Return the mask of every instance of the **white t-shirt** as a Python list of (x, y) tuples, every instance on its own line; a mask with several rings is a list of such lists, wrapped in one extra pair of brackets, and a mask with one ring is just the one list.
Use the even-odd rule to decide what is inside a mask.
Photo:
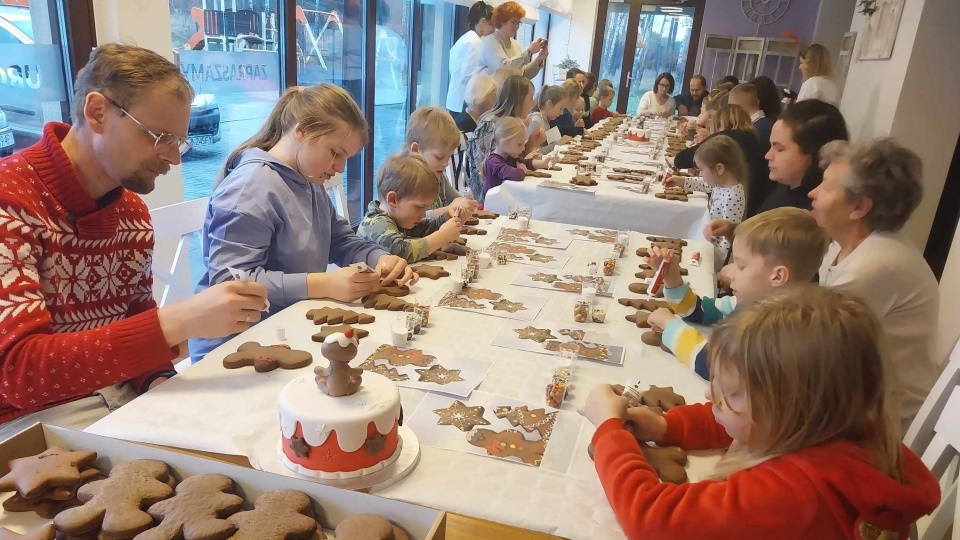
[(821, 76), (815, 76), (806, 80), (802, 85), (797, 98), (797, 102), (809, 99), (817, 99), (832, 104), (836, 105), (838, 100), (839, 93), (836, 85), (831, 79)]
[(446, 99), (446, 106), (448, 110), (460, 112), (464, 107), (466, 87), (470, 78), (475, 71), (481, 38), (473, 29), (461, 36), (450, 50), (449, 61), (450, 82)]
[(668, 113), (673, 115), (676, 110), (675, 100), (671, 95), (662, 106), (657, 100), (655, 92), (651, 91), (647, 91), (642, 97), (637, 111), (637, 115), (641, 115), (641, 111), (647, 110), (657, 114), (663, 114)]
[(859, 296), (876, 314), (886, 335), (893, 380), (893, 390), (901, 405), (901, 419), (904, 430), (917, 413), (936, 380), (939, 372), (938, 363), (932, 356), (932, 346), (937, 328), (939, 308), (939, 291), (936, 279), (920, 252), (900, 233), (874, 232), (839, 264), (833, 265), (840, 250), (839, 244), (831, 243), (819, 273), (821, 286), (830, 287)]

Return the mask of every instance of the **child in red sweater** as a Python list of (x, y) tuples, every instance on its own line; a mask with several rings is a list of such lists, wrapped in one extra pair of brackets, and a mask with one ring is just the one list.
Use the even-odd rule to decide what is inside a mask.
[[(937, 507), (940, 497), (938, 482), (916, 455), (900, 443), (896, 406), (886, 400), (879, 324), (869, 308), (853, 296), (811, 285), (794, 285), (718, 324), (707, 347), (712, 377), (706, 395), (708, 403), (676, 407), (661, 416), (643, 407), (629, 409), (618, 389), (604, 384), (592, 390), (580, 412), (598, 427), (593, 439), (596, 466), (604, 491), (629, 539), (846, 539), (908, 538), (911, 524)], [(661, 483), (641, 452), (640, 441), (694, 450), (726, 449), (711, 479), (684, 485)]]
[(595, 124), (609, 117), (619, 116), (618, 114), (609, 110), (613, 103), (615, 93), (613, 89), (608, 87), (603, 87), (598, 91), (599, 103), (591, 112), (591, 121)]

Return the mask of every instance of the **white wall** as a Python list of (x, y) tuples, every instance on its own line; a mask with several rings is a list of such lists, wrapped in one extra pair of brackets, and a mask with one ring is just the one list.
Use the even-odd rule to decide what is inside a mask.
[(831, 54), (834, 66), (837, 62), (844, 34), (849, 31), (857, 0), (830, 0), (821, 2), (813, 35), (812, 42), (821, 44), (827, 47)]
[[(169, 7), (169, 2), (158, 0), (94, 0), (94, 13), (98, 44), (117, 42), (134, 44), (154, 51), (173, 61), (173, 51)], [(183, 201), (183, 174), (180, 166), (171, 167), (170, 173), (157, 179), (155, 192), (143, 197), (150, 209)]]
[(545, 84), (557, 84), (563, 80), (565, 72), (557, 76), (556, 66), (568, 57), (576, 61), (582, 69), (589, 71), (594, 42), (594, 36), (598, 14), (598, 0), (576, 0), (573, 4), (573, 11), (569, 17), (552, 16), (548, 39), (549, 53), (546, 64), (546, 71)]

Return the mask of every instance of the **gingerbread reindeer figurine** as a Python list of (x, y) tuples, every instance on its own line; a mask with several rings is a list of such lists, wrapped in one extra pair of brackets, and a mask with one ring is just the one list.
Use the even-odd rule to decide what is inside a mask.
[(350, 367), (348, 363), (356, 357), (358, 349), (358, 341), (352, 329), (348, 328), (345, 332), (331, 334), (324, 341), (321, 347), (321, 353), (329, 362), (329, 367), (317, 366), (314, 371), (316, 375), (315, 380), (320, 390), (333, 398), (354, 395), (360, 388), (363, 370)]

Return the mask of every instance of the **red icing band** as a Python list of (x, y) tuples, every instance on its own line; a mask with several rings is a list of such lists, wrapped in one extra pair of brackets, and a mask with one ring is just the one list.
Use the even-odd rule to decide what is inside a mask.
[[(281, 432), (282, 442), (282, 449), (286, 457), (293, 463), (308, 469), (330, 473), (341, 472), (350, 472), (372, 467), (390, 458), (396, 450), (398, 445), (398, 424), (396, 420), (386, 436), (382, 451), (372, 455), (366, 451), (366, 443), (357, 450), (349, 453), (342, 450), (339, 444), (336, 431), (332, 431), (324, 443), (316, 448), (312, 446), (306, 458), (298, 457), (291, 447), (291, 439), (286, 437)], [(372, 420), (368, 423), (367, 434), (367, 440), (379, 434), (375, 424)], [(301, 424), (297, 421), (294, 437), (302, 437), (303, 433)]]

